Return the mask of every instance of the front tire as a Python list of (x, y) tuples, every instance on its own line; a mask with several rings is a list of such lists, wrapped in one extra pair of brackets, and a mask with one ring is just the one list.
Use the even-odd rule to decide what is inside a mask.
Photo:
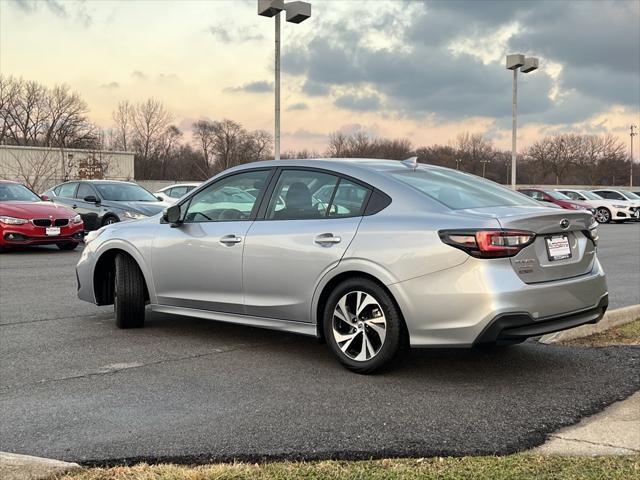
[(108, 215), (103, 219), (102, 226), (110, 225), (119, 222), (119, 220), (116, 216), (112, 215)]
[(597, 222), (602, 224), (605, 223), (610, 223), (611, 221), (611, 213), (607, 208), (601, 207), (597, 209), (595, 217)]
[(346, 280), (338, 285), (329, 296), (325, 306), (323, 327), (326, 341), (339, 362), (352, 371), (362, 374), (370, 374), (391, 364), (405, 348), (407, 343), (404, 322), (397, 306), (387, 291), (370, 279), (358, 277)]
[(114, 307), (116, 324), (120, 329), (139, 328), (144, 326), (145, 306), (144, 283), (144, 278), (140, 269), (134, 259), (127, 255), (123, 254), (116, 255), (115, 264), (114, 301)]

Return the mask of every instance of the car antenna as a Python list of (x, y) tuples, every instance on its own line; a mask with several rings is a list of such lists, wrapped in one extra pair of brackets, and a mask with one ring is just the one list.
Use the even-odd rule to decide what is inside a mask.
[(401, 163), (406, 166), (410, 168), (414, 171), (417, 169), (418, 164), (417, 160), (418, 156), (413, 156), (401, 161)]

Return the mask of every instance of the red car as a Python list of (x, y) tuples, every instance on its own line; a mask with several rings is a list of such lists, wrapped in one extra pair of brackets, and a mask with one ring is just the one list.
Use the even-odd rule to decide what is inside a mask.
[(576, 210), (580, 209), (589, 211), (593, 214), (595, 214), (595, 210), (592, 206), (585, 202), (574, 200), (559, 192), (554, 190), (534, 188), (524, 188), (516, 190), (538, 201), (551, 203), (565, 209)]
[(55, 244), (62, 250), (71, 250), (75, 249), (83, 237), (84, 226), (81, 217), (72, 210), (45, 200), (23, 185), (15, 182), (0, 180), (0, 250), (13, 246)]

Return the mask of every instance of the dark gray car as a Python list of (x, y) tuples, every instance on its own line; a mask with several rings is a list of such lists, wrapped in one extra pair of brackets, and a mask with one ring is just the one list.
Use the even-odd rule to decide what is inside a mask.
[(87, 231), (95, 230), (105, 225), (123, 221), (141, 219), (158, 214), (170, 204), (161, 201), (151, 193), (136, 183), (117, 181), (95, 180), (93, 181), (71, 181), (56, 186), (44, 193), (55, 203), (61, 204), (71, 208), (81, 215)]

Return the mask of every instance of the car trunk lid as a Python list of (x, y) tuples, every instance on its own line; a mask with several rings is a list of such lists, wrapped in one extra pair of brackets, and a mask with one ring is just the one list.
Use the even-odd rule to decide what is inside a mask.
[(509, 259), (517, 275), (526, 283), (536, 283), (561, 280), (586, 274), (592, 270), (596, 252), (596, 248), (588, 233), (594, 221), (592, 215), (586, 211), (559, 210), (543, 207), (494, 207), (469, 210), (475, 214), (495, 218), (503, 229), (531, 231), (537, 234), (534, 242), (521, 250), (518, 254)]

